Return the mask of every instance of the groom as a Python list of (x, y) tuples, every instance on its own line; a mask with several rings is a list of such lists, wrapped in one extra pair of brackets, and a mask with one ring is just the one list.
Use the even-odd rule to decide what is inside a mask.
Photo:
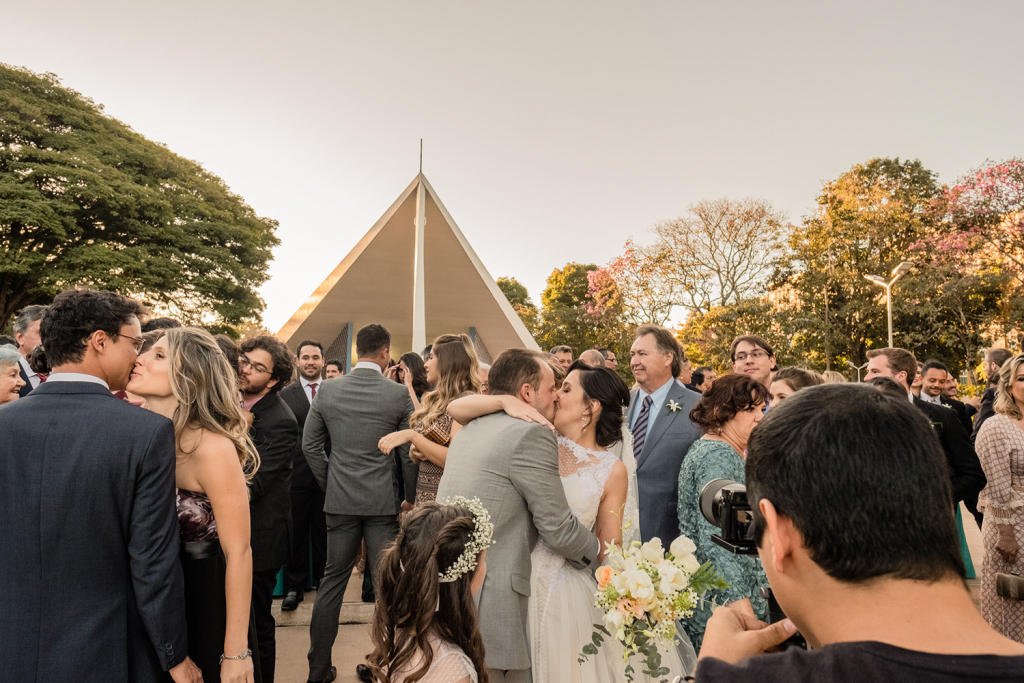
[[(553, 433), (539, 424), (522, 421), (500, 412), (474, 420), (459, 432), (449, 448), (444, 474), (439, 486), (438, 501), (449, 496), (477, 497), (492, 515), (495, 543), (487, 557), (488, 573), (480, 595), (480, 626), (486, 653), (487, 670), (493, 683), (528, 683), (532, 680), (527, 627), (531, 571), (530, 553), (539, 537), (576, 567), (587, 567), (596, 561), (601, 545), (595, 536), (580, 524), (568, 506), (558, 469), (557, 442)], [(553, 372), (539, 352), (512, 348), (502, 353), (492, 365), (489, 373), (490, 395), (515, 395), (552, 421), (557, 400)]]

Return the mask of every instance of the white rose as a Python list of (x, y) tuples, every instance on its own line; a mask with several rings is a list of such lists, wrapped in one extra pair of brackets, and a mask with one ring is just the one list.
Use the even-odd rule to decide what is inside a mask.
[(677, 558), (677, 563), (682, 570), (691, 576), (699, 570), (701, 566), (701, 564), (694, 555), (690, 554), (685, 556), (680, 559)]
[(672, 542), (670, 548), (670, 552), (674, 558), (678, 559), (694, 553), (696, 549), (696, 547), (692, 540), (685, 536), (681, 535)]
[(624, 615), (614, 608), (605, 613), (604, 622), (607, 628), (611, 631), (616, 631), (623, 625)]
[(686, 575), (673, 565), (666, 563), (667, 566), (660, 573), (660, 588), (661, 592), (667, 595), (685, 589), (688, 585), (688, 580)]
[(655, 537), (641, 546), (641, 556), (648, 561), (654, 563), (664, 559), (665, 553), (659, 538)]
[(619, 573), (613, 576), (610, 583), (620, 595), (625, 594), (627, 589), (625, 574)]
[(649, 575), (645, 572), (641, 570), (626, 572), (626, 586), (631, 597), (640, 600), (645, 600), (654, 596), (654, 588), (653, 583)]

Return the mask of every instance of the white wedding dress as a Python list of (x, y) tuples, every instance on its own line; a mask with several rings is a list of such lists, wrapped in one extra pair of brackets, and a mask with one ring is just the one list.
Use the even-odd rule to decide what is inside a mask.
[[(595, 624), (603, 624), (603, 612), (594, 605), (597, 584), (593, 569), (575, 569), (540, 540), (531, 555), (532, 573), (529, 606), (532, 676), (534, 683), (620, 683), (625, 681), (622, 645), (606, 636), (596, 656), (589, 656), (586, 662), (578, 663), (583, 646), (591, 642)], [(584, 527), (594, 530), (600, 502), (605, 486), (617, 457), (612, 452), (588, 450), (559, 435), (558, 441), (560, 474), (570, 509)], [(624, 517), (634, 523), (623, 542), (629, 543), (638, 526), (635, 485), (635, 463), (630, 450), (623, 459), (631, 483)], [(685, 666), (678, 648), (659, 645), (663, 665), (671, 670), (666, 680), (691, 673), (695, 662), (688, 654), (689, 666)], [(633, 656), (634, 681), (646, 681), (641, 658)]]

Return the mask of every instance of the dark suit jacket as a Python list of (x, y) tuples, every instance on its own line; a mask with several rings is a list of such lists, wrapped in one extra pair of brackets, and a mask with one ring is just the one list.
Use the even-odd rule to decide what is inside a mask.
[(165, 672), (188, 655), (182, 572), (179, 560), (179, 529), (175, 506), (175, 448), (172, 422), (163, 417), (119, 400), (101, 385), (85, 382), (47, 382), (25, 397), (0, 408), (0, 580), (0, 681), (162, 682)]
[(974, 419), (974, 423), (973, 430), (971, 434), (971, 443), (975, 443), (979, 431), (983, 423), (994, 414), (993, 406), (995, 395), (995, 387), (989, 387), (984, 393), (978, 413)]
[(941, 396), (940, 399), (943, 405), (952, 409), (956, 414), (959, 421), (964, 428), (965, 432), (969, 435), (973, 432), (973, 424), (970, 415), (967, 409), (969, 407), (961, 401), (944, 396)]
[(254, 572), (277, 570), (290, 558), (291, 532), (291, 499), (290, 495), (293, 453), (299, 434), (295, 416), (277, 392), (271, 392), (259, 400), (251, 409), (254, 419), (250, 435), (259, 453), (261, 461), (259, 469), (250, 482), (251, 544)]
[(32, 392), (33, 388), (28, 375), (25, 370), (22, 364), (19, 361), (19, 372), (21, 378), (26, 384), (19, 389), (19, 396), (23, 398)]
[(932, 404), (915, 397), (913, 402), (930, 420), (942, 445), (950, 469), (954, 503), (963, 500), (971, 506), (976, 506), (978, 494), (985, 486), (986, 479), (978, 457), (967, 435), (952, 409)]
[[(689, 419), (689, 413), (701, 399), (701, 394), (689, 390), (675, 380), (670, 380), (672, 385), (661, 408), (649, 418), (653, 423), (637, 461), (637, 483), (640, 508), (640, 534), (643, 542), (657, 536), (663, 543), (671, 543), (679, 534), (677, 511), (679, 474), (682, 463), (691, 445), (702, 436), (702, 431)], [(640, 410), (637, 400), (639, 389), (633, 389), (626, 417), (626, 427), (631, 423), (634, 410)], [(680, 405), (680, 410), (673, 412), (667, 407), (670, 400)]]
[[(300, 381), (296, 381), (281, 390), (280, 395), (282, 400), (286, 403), (293, 413), (296, 419), (298, 428), (298, 436), (293, 453), (293, 465), (291, 481), (291, 489), (296, 491), (311, 489), (319, 491), (320, 489), (302, 451), (302, 435), (310, 404)], [(330, 440), (328, 436), (325, 448), (326, 452), (330, 453)]]

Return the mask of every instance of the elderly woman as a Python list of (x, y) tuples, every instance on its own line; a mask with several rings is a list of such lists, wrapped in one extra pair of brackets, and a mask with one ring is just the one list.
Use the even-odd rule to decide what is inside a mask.
[(1024, 643), (1024, 601), (997, 596), (996, 577), (998, 573), (1024, 575), (1024, 554), (1020, 551), (1024, 540), (1024, 354), (1012, 358), (1002, 366), (993, 405), (994, 415), (985, 421), (978, 433), (976, 448), (988, 483), (979, 496), (985, 505), (982, 533), (985, 551), (981, 579), (981, 612), (991, 627), (1010, 639)]
[(10, 402), (19, 398), (19, 390), (26, 384), (20, 375), (20, 360), (21, 356), (17, 348), (9, 345), (0, 345), (0, 405)]
[[(696, 545), (695, 555), (702, 564), (709, 560), (730, 585), (713, 596), (719, 604), (737, 603), (752, 615), (767, 622), (767, 603), (760, 595), (760, 589), (768, 585), (762, 566), (755, 556), (735, 555), (715, 544), (710, 538), (720, 530), (705, 520), (700, 510), (699, 495), (706, 484), (715, 479), (726, 479), (745, 484), (745, 462), (747, 443), (752, 430), (762, 419), (768, 392), (764, 386), (745, 374), (731, 374), (717, 379), (690, 414), (690, 419), (705, 431), (705, 435), (691, 446), (683, 462), (679, 476), (677, 509), (680, 533), (690, 538)], [(707, 621), (712, 611), (705, 606), (695, 610), (693, 616), (683, 623), (695, 649), (699, 651)]]

